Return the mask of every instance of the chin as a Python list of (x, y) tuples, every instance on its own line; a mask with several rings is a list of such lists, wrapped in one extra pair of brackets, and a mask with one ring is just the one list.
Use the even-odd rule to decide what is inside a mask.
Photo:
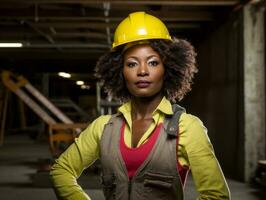
[(154, 94), (143, 92), (136, 92), (138, 93), (134, 92), (136, 93), (132, 93), (131, 92), (132, 96), (139, 97), (149, 97), (154, 96)]
[(129, 93), (133, 96), (131, 97), (142, 98), (150, 98), (155, 97), (162, 96), (162, 92), (163, 91), (154, 89), (152, 90), (145, 88), (146, 89), (130, 90), (129, 89)]
[(137, 98), (154, 98), (162, 95), (160, 94), (162, 93), (136, 93), (131, 95)]

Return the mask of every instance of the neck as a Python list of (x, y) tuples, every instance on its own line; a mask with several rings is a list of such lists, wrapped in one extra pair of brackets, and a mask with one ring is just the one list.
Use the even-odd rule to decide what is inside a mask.
[(163, 97), (162, 94), (151, 97), (140, 97), (142, 98), (137, 97), (133, 97), (131, 102), (132, 108), (132, 113), (131, 113), (133, 121), (134, 120), (143, 119), (147, 119), (152, 118), (152, 114), (153, 112), (157, 107), (161, 101)]

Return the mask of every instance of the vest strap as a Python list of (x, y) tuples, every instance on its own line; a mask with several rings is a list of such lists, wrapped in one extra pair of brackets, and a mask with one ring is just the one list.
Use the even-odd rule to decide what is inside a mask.
[(174, 114), (171, 116), (167, 116), (167, 119), (168, 117), (170, 121), (169, 121), (166, 131), (168, 135), (173, 137), (177, 137), (179, 133), (179, 120), (182, 113), (185, 112), (185, 109), (182, 107), (176, 104), (174, 104), (173, 103), (172, 108)]

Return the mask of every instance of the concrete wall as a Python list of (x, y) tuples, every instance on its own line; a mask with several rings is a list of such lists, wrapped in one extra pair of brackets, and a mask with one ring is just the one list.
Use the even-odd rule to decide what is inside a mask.
[(258, 159), (265, 159), (265, 69), (264, 24), (263, 10), (258, 10), (254, 11), (253, 6), (249, 5), (242, 10), (237, 12), (229, 19), (218, 27), (201, 41), (198, 46), (198, 53), (199, 73), (192, 91), (184, 102), (184, 104), (189, 104), (189, 110), (200, 117), (208, 129), (208, 133), (213, 144), (217, 157), (226, 176), (239, 180), (248, 181), (253, 177), (256, 169)]
[(261, 159), (265, 159), (265, 56), (264, 35), (265, 37), (264, 28), (264, 8), (251, 5), (247, 5), (243, 10), (243, 25), (244, 61), (243, 65), (244, 71), (244, 116), (245, 122), (244, 129), (245, 143), (244, 141), (245, 149), (245, 180), (249, 180), (254, 177), (257, 165), (257, 161)]
[(244, 148), (243, 143), (243, 83), (242, 54), (241, 18), (241, 14), (237, 14), (225, 23), (221, 25), (203, 39), (198, 46), (198, 55), (199, 73), (196, 78), (192, 91), (184, 102), (189, 105), (189, 111), (199, 116), (208, 129), (208, 133), (213, 144), (217, 157), (226, 176), (241, 180), (244, 174), (242, 167), (244, 162), (243, 157)]

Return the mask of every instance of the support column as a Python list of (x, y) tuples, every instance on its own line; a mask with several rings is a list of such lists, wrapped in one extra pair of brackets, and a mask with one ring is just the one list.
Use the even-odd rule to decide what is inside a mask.
[(245, 181), (249, 181), (254, 176), (257, 165), (257, 161), (261, 159), (265, 159), (265, 88), (265, 57), (264, 18), (264, 10), (253, 5), (246, 5), (243, 10), (243, 19), (244, 59), (244, 108), (244, 143)]

